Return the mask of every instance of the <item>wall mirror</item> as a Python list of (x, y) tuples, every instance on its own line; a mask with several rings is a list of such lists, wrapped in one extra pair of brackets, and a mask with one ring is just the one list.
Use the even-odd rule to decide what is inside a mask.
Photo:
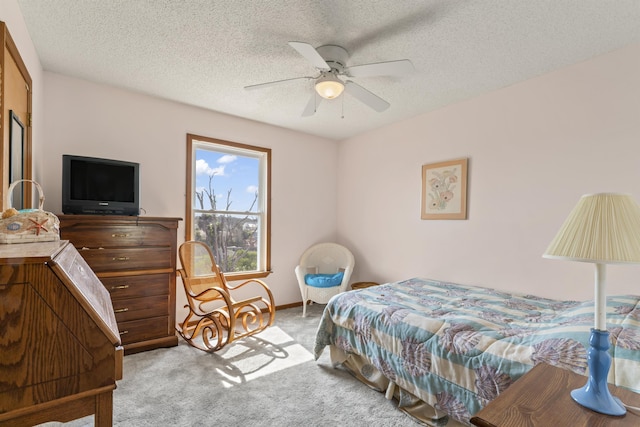
[[(9, 181), (13, 182), (24, 178), (24, 153), (25, 127), (13, 110), (10, 110), (9, 121), (10, 119), (9, 128), (10, 151), (9, 158)], [(12, 207), (19, 209), (23, 209), (23, 183), (19, 183), (15, 188), (12, 195)]]

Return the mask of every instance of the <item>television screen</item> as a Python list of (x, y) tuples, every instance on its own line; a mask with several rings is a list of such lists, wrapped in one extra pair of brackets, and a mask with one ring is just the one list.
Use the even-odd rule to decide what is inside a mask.
[(119, 164), (99, 163), (76, 159), (71, 159), (71, 175), (70, 198), (73, 200), (86, 200), (107, 201), (134, 202), (134, 192), (133, 188), (134, 176), (134, 167)]
[(135, 163), (116, 160), (66, 155), (63, 155), (63, 213), (72, 213), (139, 215), (139, 164)]

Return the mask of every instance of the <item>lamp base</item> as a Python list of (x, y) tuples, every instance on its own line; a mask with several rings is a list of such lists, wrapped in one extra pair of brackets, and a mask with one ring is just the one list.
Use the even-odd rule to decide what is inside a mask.
[(621, 416), (626, 413), (626, 409), (620, 400), (610, 394), (607, 383), (608, 372), (611, 364), (611, 358), (608, 352), (610, 346), (609, 341), (609, 332), (591, 328), (590, 345), (587, 361), (589, 369), (589, 376), (587, 384), (583, 387), (572, 391), (571, 396), (577, 403), (594, 411), (604, 414), (617, 416)]

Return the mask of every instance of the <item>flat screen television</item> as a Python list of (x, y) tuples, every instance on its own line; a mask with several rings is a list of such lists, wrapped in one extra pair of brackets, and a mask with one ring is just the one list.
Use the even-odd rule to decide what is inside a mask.
[(62, 176), (62, 211), (66, 214), (132, 215), (139, 215), (139, 164), (125, 161), (69, 155), (63, 155)]

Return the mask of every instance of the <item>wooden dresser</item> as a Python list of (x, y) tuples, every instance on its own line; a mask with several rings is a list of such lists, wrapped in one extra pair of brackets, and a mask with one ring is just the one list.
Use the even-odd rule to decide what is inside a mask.
[(122, 378), (123, 352), (109, 295), (95, 275), (74, 247), (66, 241), (0, 245), (0, 426), (20, 426), (40, 424), (49, 421), (66, 421), (95, 414), (95, 426), (108, 426), (112, 425), (113, 391), (116, 387), (116, 381)]
[(110, 294), (121, 339), (127, 354), (163, 347), (175, 346), (179, 342), (175, 332), (176, 293), (176, 254), (178, 218), (84, 215), (59, 215), (61, 238), (71, 241), (98, 276)]

